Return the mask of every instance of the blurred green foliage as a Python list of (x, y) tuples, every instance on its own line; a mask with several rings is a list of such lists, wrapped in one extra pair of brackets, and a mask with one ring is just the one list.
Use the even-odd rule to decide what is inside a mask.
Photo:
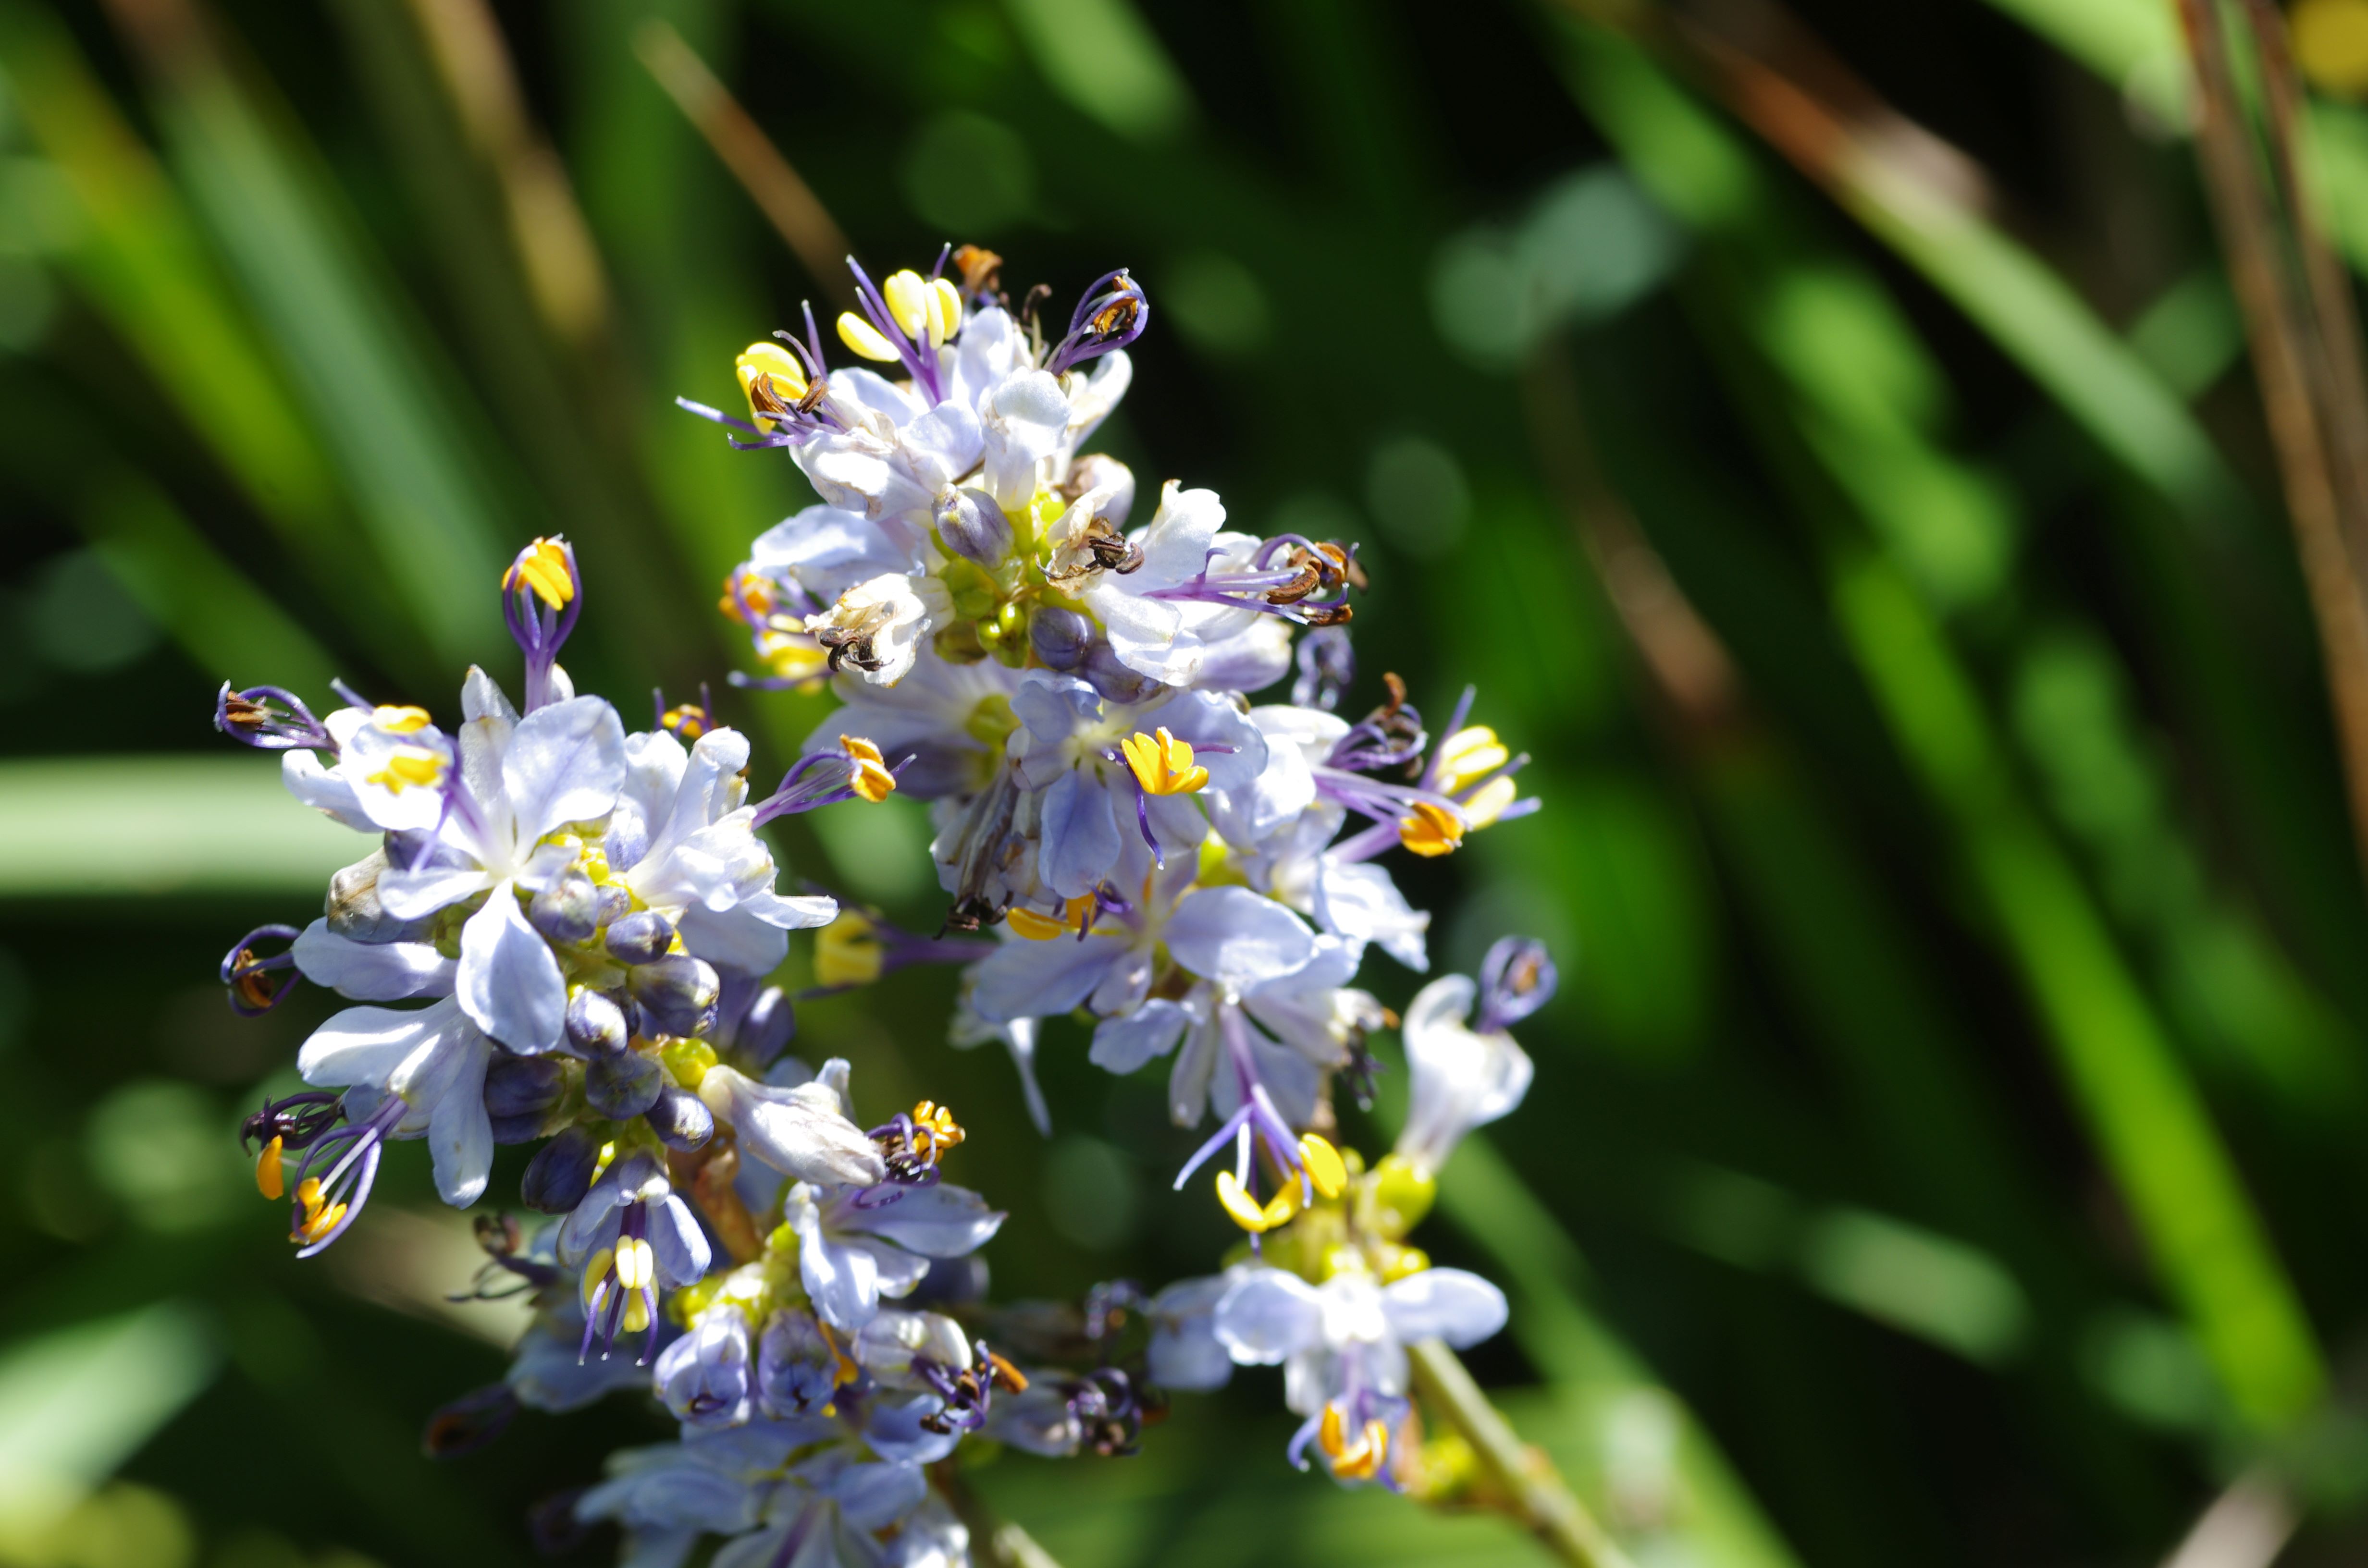
[[(22, 1113), (0, 1156), (0, 1562), (35, 1568), (317, 1568), (527, 1561), (524, 1510), (660, 1426), (633, 1401), (519, 1425), (491, 1451), (440, 1466), (417, 1456), (425, 1414), (498, 1369), (514, 1315), (442, 1301), (471, 1267), (465, 1227), (398, 1158), (364, 1227), (320, 1263), (296, 1266), (230, 1153), (240, 1111), (289, 1072), (321, 996), (238, 1021), (211, 979), (223, 943), (259, 919), (302, 919), (345, 848), (206, 725), (222, 678), (446, 705), (466, 661), (512, 675), (492, 573), (529, 536), (564, 528), (583, 552), (589, 607), (570, 668), (623, 707), (708, 679), (778, 764), (824, 705), (722, 687), (740, 651), (710, 603), (749, 538), (807, 496), (786, 460), (735, 453), (669, 399), (730, 403), (732, 353), (841, 286), (807, 274), (639, 62), (636, 34), (660, 17), (719, 72), (874, 267), (977, 240), (1061, 296), (1121, 263), (1146, 283), (1156, 321), (1109, 446), (1144, 476), (1213, 485), (1246, 526), (1357, 540), (1371, 568), (1358, 703), (1395, 667), (1429, 710), (1478, 682), (1484, 718), (1532, 754), (1543, 813), (1401, 874), (1455, 967), (1511, 929), (1552, 943), (1565, 991), (1524, 1033), (1540, 1071), (1528, 1105), (1455, 1161), (1424, 1244), (1508, 1285), (1514, 1322), (1473, 1364), (1642, 1563), (2154, 1562), (2237, 1475), (2267, 1476), (2309, 1515), (2290, 1561), (2356, 1561), (2368, 1473), (2360, 1415), (2368, 924), (2307, 608), (2189, 147), (2180, 36), (2155, 0), (1803, 6), (1798, 17), (1921, 131), (1822, 163), (1698, 67), (1649, 6), (1167, 0), (347, 0), (305, 9), (240, 0), (0, 1), (0, 1073)], [(1038, 1141), (1000, 1055), (946, 1051), (947, 975), (807, 1006), (801, 1051), (850, 1055), (868, 1107), (929, 1096), (962, 1108), (962, 1176), (1016, 1216), (988, 1253), (1006, 1298), (1205, 1271), (1228, 1238), (1212, 1206), (1166, 1189), (1182, 1150), (1155, 1084), (1108, 1081), (1056, 1028), (1042, 1062), (1056, 1131)], [(1273, 1377), (1180, 1403), (1133, 1460), (994, 1460), (976, 1485), (1069, 1565), (1497, 1562), (1531, 1550), (1500, 1519), (1432, 1516), (1289, 1472)], [(780, 846), (797, 872), (934, 926), (923, 814), (903, 802), (800, 820)], [(2334, 101), (2313, 108), (2335, 236), (2368, 260), (2368, 116)], [(1351, 1139), (1377, 1146), (1403, 1092), (1389, 1082)], [(1395, 1006), (1415, 984), (1377, 957), (1368, 979)]]

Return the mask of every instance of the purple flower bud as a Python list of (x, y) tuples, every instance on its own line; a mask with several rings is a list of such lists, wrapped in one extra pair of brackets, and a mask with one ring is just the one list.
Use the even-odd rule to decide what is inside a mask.
[(974, 489), (957, 489), (937, 507), (935, 520), (939, 537), (947, 550), (991, 571), (1004, 563), (1013, 549), (1014, 536), (1009, 521), (993, 497)]
[(1106, 640), (1098, 639), (1088, 651), (1077, 674), (1109, 701), (1130, 705), (1144, 701), (1160, 689), (1162, 683), (1127, 667), (1121, 663)]
[(660, 1032), (685, 1038), (704, 1034), (716, 1021), (721, 983), (715, 969), (702, 960), (681, 954), (635, 965), (628, 973), (629, 992)]
[(492, 1142), (498, 1146), (513, 1146), (531, 1142), (541, 1135), (546, 1113), (539, 1110), (508, 1116), (495, 1115), (488, 1118)]
[(586, 1100), (605, 1118), (621, 1120), (641, 1115), (655, 1102), (666, 1081), (664, 1072), (652, 1058), (630, 1050), (593, 1062), (585, 1072)]
[(676, 935), (674, 926), (664, 915), (651, 909), (631, 914), (610, 924), (606, 934), (606, 947), (609, 954), (626, 965), (652, 964), (666, 953)]
[(569, 999), (564, 1027), (570, 1050), (587, 1059), (603, 1059), (627, 1050), (633, 1025), (619, 1000), (607, 994), (586, 988), (579, 990)]
[(758, 1344), (757, 1395), (764, 1409), (777, 1419), (789, 1419), (814, 1412), (831, 1403), (836, 1386), (837, 1356), (814, 1317), (802, 1310), (785, 1309), (776, 1312), (768, 1321)]
[(559, 1062), (547, 1057), (497, 1054), (486, 1072), (484, 1100), (489, 1116), (499, 1118), (542, 1114), (556, 1102), (564, 1087), (564, 1073)]
[(1500, 1032), (1541, 1009), (1555, 994), (1558, 974), (1543, 943), (1531, 938), (1508, 936), (1495, 943), (1485, 956), (1477, 976), (1480, 997), (1473, 1028), (1482, 1034)]
[(1092, 621), (1080, 612), (1054, 608), (1041, 608), (1030, 619), (1029, 632), (1031, 649), (1046, 666), (1064, 673), (1074, 671), (1083, 663), (1099, 637)]
[(583, 1202), (594, 1178), (601, 1141), (587, 1127), (576, 1126), (566, 1129), (544, 1145), (529, 1162), (521, 1178), (520, 1198), (530, 1208), (546, 1214), (565, 1214)]
[(796, 1020), (793, 1000), (778, 986), (760, 985), (758, 981), (734, 971), (723, 975), (718, 1018), (712, 1038), (718, 1050), (729, 1050), (746, 1063), (761, 1068), (771, 1064), (795, 1035)]
[(588, 940), (598, 931), (598, 890), (580, 869), (569, 869), (555, 884), (532, 897), (528, 912), (529, 919), (538, 931), (553, 943), (573, 944)]
[(715, 1124), (713, 1115), (695, 1093), (670, 1083), (662, 1086), (656, 1101), (643, 1115), (662, 1142), (671, 1148), (687, 1151), (702, 1147), (712, 1136)]

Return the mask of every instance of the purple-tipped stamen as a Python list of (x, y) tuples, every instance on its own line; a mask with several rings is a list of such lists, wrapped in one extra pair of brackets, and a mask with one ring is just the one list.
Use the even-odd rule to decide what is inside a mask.
[(217, 697), (214, 728), (242, 744), (263, 750), (314, 749), (336, 756), (339, 749), (336, 742), (302, 699), (284, 687), (268, 685), (234, 691), (226, 680)]
[(1147, 327), (1151, 312), (1144, 290), (1121, 268), (1104, 276), (1086, 291), (1074, 313), (1068, 333), (1053, 347), (1043, 368), (1057, 377), (1085, 361), (1132, 345)]
[[(825, 751), (807, 755), (789, 768), (775, 793), (757, 804), (753, 826), (759, 826), (785, 815), (800, 813), (856, 798), (848, 756), (843, 753)], [(891, 775), (899, 776), (916, 758), (910, 754), (888, 768)]]
[[(504, 615), (508, 630), (526, 657), (525, 711), (531, 712), (553, 700), (552, 673), (560, 651), (576, 625), (583, 603), (583, 583), (572, 547), (562, 537), (537, 540), (518, 556), (504, 579)], [(546, 602), (529, 579), (527, 562), (550, 546), (555, 546), (563, 558), (568, 591), (562, 604), (554, 608)]]
[(300, 1260), (314, 1256), (335, 1243), (359, 1217), (370, 1196), (386, 1141), (409, 1109), (407, 1102), (390, 1093), (364, 1120), (331, 1129), (313, 1144), (288, 1187), (300, 1195), (294, 1205), (291, 1233), (301, 1233), (306, 1216), (300, 1192), (317, 1164), (332, 1162), (320, 1180), (318, 1199), (323, 1210), (343, 1204), (344, 1210), (331, 1228), (298, 1250)]
[(946, 394), (935, 350), (924, 340), (908, 335), (895, 320), (880, 290), (851, 255), (846, 260), (857, 281), (859, 302), (866, 317), (898, 356), (917, 387), (926, 392), (931, 404), (945, 401)]
[[(296, 926), (276, 924), (257, 927), (242, 937), (223, 958), (219, 971), (233, 1010), (245, 1017), (257, 1017), (276, 1007), (291, 992), (300, 978), (290, 949), (267, 955), (256, 953), (256, 944), (265, 941), (294, 941), (300, 934)], [(270, 976), (284, 971), (286, 979), (275, 981)]]
[(1479, 1001), (1473, 1028), (1482, 1034), (1498, 1033), (1535, 1013), (1551, 1000), (1558, 985), (1558, 973), (1543, 943), (1532, 938), (1508, 936), (1491, 945), (1478, 971)]

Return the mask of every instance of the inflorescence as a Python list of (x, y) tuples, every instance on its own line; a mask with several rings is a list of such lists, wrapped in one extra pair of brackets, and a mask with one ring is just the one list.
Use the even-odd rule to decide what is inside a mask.
[[(635, 1564), (678, 1564), (712, 1535), (718, 1565), (965, 1563), (969, 1536), (932, 1468), (973, 1437), (1053, 1456), (1132, 1453), (1172, 1391), (1214, 1388), (1238, 1365), (1288, 1363), (1292, 1462), (1401, 1490), (1440, 1491), (1408, 1403), (1407, 1342), (1475, 1343), (1505, 1322), (1501, 1292), (1406, 1244), (1456, 1142), (1521, 1100), (1531, 1064), (1506, 1030), (1552, 995), (1554, 968), (1539, 944), (1507, 937), (1473, 978), (1434, 980), (1399, 1019), (1353, 983), (1369, 948), (1423, 971), (1429, 918), (1400, 893), (1383, 857), (1449, 855), (1473, 833), (1536, 807), (1515, 785), (1523, 764), (1461, 702), (1436, 737), (1392, 675), (1384, 705), (1353, 722), (1334, 711), (1356, 671), (1347, 628), (1365, 574), (1349, 545), (1229, 530), (1217, 496), (1168, 483), (1141, 528), (1129, 470), (1082, 447), (1123, 395), (1151, 305), (1123, 269), (1096, 282), (1058, 336), (996, 291), (999, 258), (969, 245), (876, 283), (863, 272), (836, 335), (863, 364), (831, 368), (813, 318), (738, 357), (747, 419), (685, 402), (748, 449), (785, 449), (823, 500), (760, 535), (722, 597), (762, 669), (738, 686), (831, 687), (841, 701), (770, 794), (752, 795), (747, 739), (719, 722), (707, 690), (632, 733), (605, 699), (577, 695), (558, 658), (582, 610), (584, 577), (564, 539), (534, 540), (498, 585), (526, 667), (521, 703), (472, 667), (449, 729), (421, 707), (374, 703), (341, 685), (324, 716), (280, 687), (221, 691), (216, 726), (279, 757), (290, 794), (378, 843), (330, 881), (322, 918), (243, 937), (221, 968), (234, 1008), (268, 1011), (302, 978), (350, 999), (301, 1050), (305, 1092), (265, 1103), (244, 1127), (261, 1193), (290, 1203), (290, 1237), (309, 1256), (360, 1221), (388, 1142), (426, 1138), (439, 1195), (462, 1208), (484, 1197), (496, 1144), (536, 1143), (517, 1199), (546, 1222), (484, 1220), (481, 1295), (529, 1294), (537, 1315), (505, 1381), (439, 1411), (427, 1442), (446, 1455), (490, 1442), (521, 1407), (564, 1412), (623, 1387), (652, 1392), (681, 1424), (678, 1440), (615, 1455), (606, 1479), (542, 1511), (547, 1533), (615, 1521)], [(1214, 1125), (1175, 1184), (1213, 1165), (1215, 1199), (1245, 1235), (1221, 1272), (1150, 1291), (1116, 1282), (1070, 1309), (990, 1306), (978, 1252), (1007, 1217), (944, 1175), (967, 1136), (949, 1108), (926, 1101), (871, 1127), (856, 1117), (848, 1062), (793, 1057), (794, 998), (769, 982), (795, 930), (816, 930), (814, 994), (864, 985), (911, 963), (961, 965), (952, 1042), (1008, 1049), (1040, 1128), (1050, 1121), (1031, 1071), (1043, 1018), (1083, 1017), (1096, 1065), (1127, 1074), (1165, 1058), (1175, 1122)], [(927, 938), (820, 894), (783, 894), (760, 826), (780, 816), (902, 793), (928, 802), (947, 928)], [(1411, 1107), (1396, 1147), (1374, 1164), (1335, 1143), (1334, 1087), (1370, 1098), (1370, 1030), (1403, 1035)], [(1289, 677), (1289, 703), (1249, 699)]]

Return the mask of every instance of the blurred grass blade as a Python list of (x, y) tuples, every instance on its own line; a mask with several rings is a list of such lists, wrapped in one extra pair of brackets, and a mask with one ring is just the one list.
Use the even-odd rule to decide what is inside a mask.
[(296, 915), (316, 905), (328, 876), (363, 855), (369, 840), (294, 802), (280, 786), (276, 758), (242, 750), (237, 756), (173, 756), (0, 762), (0, 898), (147, 897), (170, 893), (268, 893), (292, 898)]
[[(1581, 1302), (1585, 1264), (1566, 1232), (1482, 1135), (1465, 1139), (1440, 1178), (1440, 1209), (1488, 1255), (1492, 1271), (1507, 1282), (1515, 1300), (1510, 1326), (1525, 1354), (1589, 1422), (1588, 1437), (1601, 1444), (1611, 1434), (1600, 1413), (1642, 1394), (1666, 1402), (1679, 1428), (1671, 1466), (1675, 1493), (1666, 1512), (1666, 1540), (1641, 1539), (1634, 1543), (1640, 1558), (1652, 1562), (1666, 1550), (1709, 1568), (1793, 1568), (1796, 1561), (1696, 1418), (1652, 1378), (1637, 1357)], [(1595, 1448), (1578, 1469), (1600, 1476), (1607, 1456)]]
[(94, 487), (82, 507), (82, 520), (97, 551), (136, 603), (183, 646), (204, 674), (242, 687), (267, 680), (303, 693), (324, 694), (338, 667), (313, 638), (214, 549), (164, 494), (144, 479), (127, 471)]
[(2072, 1091), (2171, 1292), (2180, 1300), (2237, 1409), (2260, 1428), (2285, 1428), (2307, 1412), (2324, 1391), (2325, 1374), (2313, 1333), (2203, 1103), (2076, 876), (2020, 803), (1970, 683), (1907, 582), (1874, 555), (1857, 552), (1837, 562), (1836, 611), (1904, 748), (1954, 822), (1972, 870), (2057, 1049)]
[(349, 570), (358, 554), (339, 537), (336, 478), (244, 316), (231, 300), (175, 191), (78, 56), (70, 36), (34, 5), (0, 8), (0, 69), (7, 73), (13, 105), (71, 186), (80, 206), (85, 233), (65, 257), (68, 270), (131, 352), (145, 363), (156, 390), (202, 435), (261, 513), (317, 572)]
[(325, 178), (296, 148), (289, 120), (265, 111), (230, 74), (207, 34), (207, 24), (185, 0), (119, 1), (114, 15), (155, 75), (158, 114), (177, 165), (218, 245), (285, 357), (339, 460), (382, 568), (422, 625), (440, 659), (455, 665), (493, 653), (501, 638), (497, 597), (491, 589), (513, 531), (471, 454), (469, 436), (350, 223), (336, 212)]
[(1162, 141), (1176, 135), (1192, 120), (1194, 108), (1188, 86), (1131, 0), (1006, 0), (1008, 9), (1043, 76), (1074, 106), (1118, 134), (1138, 141)]
[[(2181, 402), (2056, 273), (1984, 215), (1988, 182), (1970, 158), (1877, 100), (1771, 0), (1752, 0), (1713, 30), (1689, 24), (1651, 32), (1712, 84), (1725, 105), (1950, 299), (2103, 448), (2176, 511), (2193, 519), (2214, 520), (2248, 505), (2241, 487)], [(1638, 172), (1674, 210), (1684, 211), (1693, 200), (1645, 166)], [(1557, 0), (1565, 13), (1593, 18), (1604, 9), (1599, 0)], [(1590, 58), (1584, 51), (1572, 62), (1584, 74)]]
[(38, 1536), (132, 1455), (211, 1381), (220, 1358), (203, 1321), (188, 1307), (166, 1302), (123, 1315), (61, 1329), (11, 1346), (0, 1358), (0, 1551), (17, 1540)]
[(850, 310), (859, 303), (846, 259), (853, 250), (846, 235), (801, 176), (679, 34), (664, 21), (653, 19), (635, 31), (634, 51), (688, 120), (700, 132), (825, 293)]

